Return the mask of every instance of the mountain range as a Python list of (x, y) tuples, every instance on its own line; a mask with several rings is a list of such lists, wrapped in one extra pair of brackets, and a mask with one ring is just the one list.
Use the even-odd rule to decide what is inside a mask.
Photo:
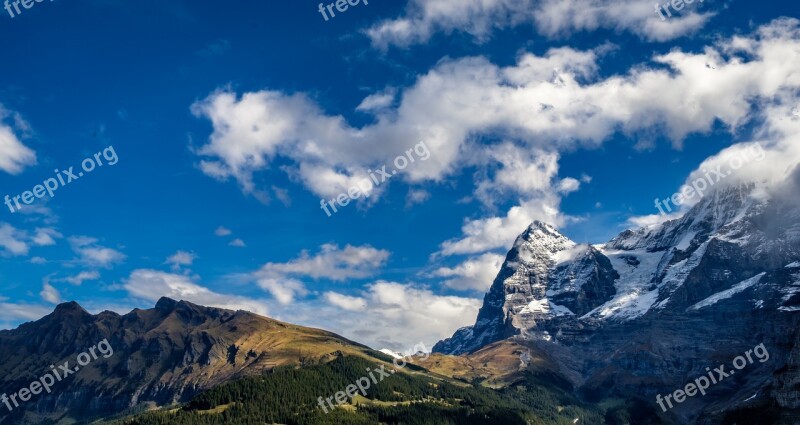
[(368, 348), (332, 333), (284, 323), (247, 312), (204, 307), (163, 297), (151, 310), (136, 309), (124, 316), (108, 311), (93, 316), (75, 302), (61, 304), (48, 316), (13, 330), (0, 332), (0, 386), (8, 394), (26, 386), (50, 370), (49, 365), (72, 360), (94, 343), (107, 339), (115, 354), (106, 359), (100, 358), (55, 385), (51, 393), (38, 395), (10, 413), (4, 408), (0, 410), (4, 423), (39, 423), (46, 420), (71, 420), (86, 419), (187, 402), (204, 390), (247, 376), (258, 375), (279, 366), (291, 364), (303, 365), (322, 360), (328, 355), (348, 355), (367, 358)]
[(678, 423), (718, 423), (727, 411), (768, 406), (786, 413), (800, 407), (799, 345), (800, 291), (800, 209), (794, 197), (769, 196), (761, 185), (750, 183), (723, 188), (704, 198), (679, 219), (623, 232), (604, 245), (589, 245), (573, 242), (546, 223), (535, 222), (517, 238), (483, 303), (475, 324), (464, 328), (434, 346), (434, 352), (457, 355), (474, 352), (488, 344), (510, 338), (528, 343), (558, 364), (558, 370), (587, 400), (616, 396), (643, 398), (655, 404), (656, 396), (671, 393), (697, 377), (763, 343), (769, 353), (769, 361), (749, 367), (731, 379), (721, 382), (704, 396), (691, 398), (666, 412), (664, 416)]
[[(575, 243), (546, 222), (533, 222), (516, 240), (486, 296), (475, 323), (434, 345), (432, 354), (396, 376), (403, 378), (325, 417), (314, 408), (316, 398), (362, 376), (366, 366), (391, 365), (397, 354), (377, 351), (329, 332), (288, 324), (243, 311), (231, 311), (162, 298), (154, 308), (121, 315), (107, 311), (92, 316), (75, 302), (59, 305), (51, 315), (0, 334), (0, 385), (6, 393), (26, 386), (54, 365), (74, 357), (95, 342), (107, 339), (115, 355), (94, 362), (12, 412), (0, 409), (1, 423), (73, 423), (101, 419), (134, 425), (165, 423), (245, 423), (245, 419), (267, 414), (276, 423), (576, 423), (640, 424), (673, 423), (800, 423), (800, 206), (793, 196), (776, 196), (754, 182), (722, 188), (705, 197), (680, 218), (624, 232), (603, 245)], [(722, 364), (727, 364), (762, 343), (769, 359), (752, 363), (697, 395), (666, 410), (655, 401)], [(275, 394), (296, 394), (274, 407)], [(164, 413), (141, 413), (162, 408), (175, 409)]]

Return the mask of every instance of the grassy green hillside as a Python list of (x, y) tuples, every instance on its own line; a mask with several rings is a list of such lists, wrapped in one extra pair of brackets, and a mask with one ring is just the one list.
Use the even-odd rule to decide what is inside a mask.
[[(113, 422), (114, 425), (129, 425), (282, 424), (441, 424), (561, 424), (566, 425), (581, 424), (628, 424), (632, 408), (626, 405), (618, 405), (612, 409), (586, 405), (575, 399), (563, 385), (529, 373), (518, 383), (500, 390), (494, 390), (481, 386), (440, 379), (411, 364), (403, 372), (391, 375), (367, 390), (366, 397), (357, 396), (326, 414), (318, 405), (318, 397), (332, 396), (366, 374), (366, 369), (379, 367), (379, 363), (352, 356), (341, 356), (327, 363), (299, 368), (289, 367), (278, 368), (263, 376), (247, 378), (219, 386), (200, 395), (186, 405), (175, 409), (147, 413)], [(647, 412), (636, 412), (639, 424), (656, 423), (647, 421)]]

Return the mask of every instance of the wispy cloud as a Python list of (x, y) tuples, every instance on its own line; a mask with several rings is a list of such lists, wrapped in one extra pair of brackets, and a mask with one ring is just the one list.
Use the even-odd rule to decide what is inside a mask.
[(125, 260), (126, 256), (117, 250), (99, 245), (97, 239), (85, 236), (77, 236), (68, 238), (73, 251), (80, 257), (76, 260), (80, 263), (89, 266), (108, 268), (115, 264), (121, 263)]
[(187, 276), (146, 269), (137, 269), (132, 272), (128, 279), (124, 282), (123, 287), (133, 297), (151, 301), (155, 301), (164, 296), (179, 300), (184, 300), (202, 305), (236, 310), (240, 309), (254, 312), (263, 315), (268, 315), (268, 309), (266, 303), (241, 296), (218, 293), (200, 285)]
[(22, 320), (30, 321), (31, 320), (37, 320), (46, 315), (51, 313), (52, 309), (46, 306), (37, 304), (15, 303), (10, 303), (6, 297), (0, 297), (0, 322), (16, 322)]
[(231, 230), (222, 226), (219, 226), (215, 231), (215, 235), (221, 237), (228, 236), (232, 234)]
[[(20, 174), (25, 167), (33, 165), (37, 163), (36, 155), (34, 151), (23, 144), (20, 140), (18, 133), (29, 130), (29, 126), (18, 113), (12, 112), (6, 109), (0, 103), (0, 169), (10, 174)], [(6, 124), (8, 118), (12, 118), (12, 124)]]
[(57, 304), (61, 302), (61, 296), (58, 290), (47, 282), (46, 281), (43, 285), (42, 291), (40, 293), (41, 298), (48, 302), (53, 304)]
[(168, 258), (164, 263), (171, 265), (172, 270), (175, 271), (179, 270), (183, 267), (187, 267), (191, 266), (196, 258), (196, 254), (190, 252), (182, 251), (178, 251)]
[(532, 26), (542, 35), (552, 38), (564, 37), (576, 32), (603, 29), (628, 32), (650, 41), (666, 41), (690, 34), (703, 27), (715, 13), (699, 10), (686, 10), (680, 15), (664, 21), (659, 20), (651, 4), (640, 2), (620, 2), (612, 0), (564, 0), (556, 2), (536, 0), (409, 0), (405, 14), (399, 18), (386, 20), (372, 26), (365, 31), (376, 48), (386, 49), (390, 46), (406, 47), (426, 42), (438, 33), (462, 32), (470, 35), (479, 43), (487, 41), (496, 31), (521, 26)]
[(335, 244), (326, 244), (321, 246), (319, 252), (313, 255), (306, 251), (301, 252), (299, 257), (284, 263), (267, 263), (256, 273), (260, 277), (283, 277), (287, 276), (300, 277), (309, 277), (313, 279), (328, 279), (336, 281), (342, 281), (348, 279), (366, 278), (374, 275), (383, 267), (390, 255), (389, 251), (378, 249), (368, 245), (362, 246), (347, 245), (342, 248)]
[(309, 293), (301, 279), (310, 278), (315, 280), (324, 279), (336, 281), (365, 278), (377, 274), (389, 258), (390, 252), (367, 246), (356, 246), (346, 245), (343, 249), (334, 244), (325, 244), (320, 247), (320, 251), (313, 256), (306, 251), (301, 252), (299, 257), (284, 263), (267, 263), (254, 273), (253, 277), (260, 287), (268, 291), (282, 304), (290, 304), (299, 296), (304, 296)]
[(58, 281), (63, 281), (71, 284), (76, 286), (80, 286), (83, 282), (88, 281), (96, 280), (100, 278), (100, 273), (97, 271), (83, 271), (75, 275), (60, 279)]
[(7, 223), (0, 223), (0, 247), (2, 247), (4, 253), (16, 256), (27, 255), (32, 246), (47, 246), (56, 244), (55, 239), (63, 236), (53, 228), (36, 228), (33, 233), (24, 230), (18, 229)]

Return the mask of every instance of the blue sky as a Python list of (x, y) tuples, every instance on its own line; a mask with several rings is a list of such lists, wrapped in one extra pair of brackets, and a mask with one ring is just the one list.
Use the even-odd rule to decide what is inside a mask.
[[(421, 340), (430, 344), (472, 321), (505, 252), (533, 218), (551, 222), (577, 242), (603, 243), (627, 227), (658, 221), (653, 199), (670, 197), (701, 164), (730, 146), (764, 137), (774, 114), (795, 112), (798, 77), (782, 49), (796, 53), (797, 29), (797, 5), (781, 2), (708, 1), (687, 5), (680, 14), (661, 23), (650, 1), (569, 0), (560, 9), (535, 0), (479, 2), (475, 0), (379, 1), (356, 5), (326, 22), (313, 2), (244, 2), (234, 5), (206, 1), (132, 2), (90, 0), (41, 2), (15, 16), (0, 14), (5, 64), (0, 70), (0, 196), (15, 196), (112, 145), (119, 163), (101, 167), (18, 212), (0, 211), (0, 325), (9, 328), (47, 313), (59, 301), (76, 300), (92, 312), (150, 307), (162, 295), (231, 308), (244, 308), (287, 321), (330, 329), (373, 346), (402, 349)], [(414, 164), (358, 202), (329, 217), (320, 209), (320, 198), (329, 199), (424, 140), (431, 158)]]

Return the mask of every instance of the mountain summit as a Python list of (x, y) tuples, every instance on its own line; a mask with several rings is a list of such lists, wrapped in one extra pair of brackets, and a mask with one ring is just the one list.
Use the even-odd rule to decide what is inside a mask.
[(614, 281), (619, 276), (611, 266), (610, 261), (594, 247), (575, 243), (548, 224), (535, 221), (517, 239), (507, 255), (499, 273), (485, 298), (475, 326), (459, 329), (453, 338), (441, 342), (434, 347), (434, 351), (455, 354), (460, 354), (474, 351), (490, 343), (523, 333), (541, 338), (550, 339), (550, 333), (542, 328), (544, 322), (561, 322), (576, 315), (581, 315), (606, 302), (615, 294)]
[(727, 409), (750, 397), (750, 402), (772, 402), (797, 409), (797, 397), (789, 397), (799, 376), (795, 367), (799, 357), (798, 330), (800, 315), (800, 209), (795, 201), (764, 196), (758, 185), (744, 184), (720, 189), (703, 199), (681, 218), (635, 230), (627, 230), (602, 246), (576, 244), (545, 223), (535, 222), (518, 237), (488, 293), (474, 326), (459, 329), (453, 336), (434, 345), (434, 352), (454, 354), (471, 353), (493, 342), (509, 338), (524, 341), (552, 354), (575, 386), (590, 394), (607, 393), (610, 387), (627, 396), (650, 398), (682, 386), (684, 381), (763, 342), (771, 355), (770, 363), (741, 376), (742, 385), (709, 393), (702, 403), (688, 403), (672, 411), (683, 419), (696, 418), (712, 401)]

